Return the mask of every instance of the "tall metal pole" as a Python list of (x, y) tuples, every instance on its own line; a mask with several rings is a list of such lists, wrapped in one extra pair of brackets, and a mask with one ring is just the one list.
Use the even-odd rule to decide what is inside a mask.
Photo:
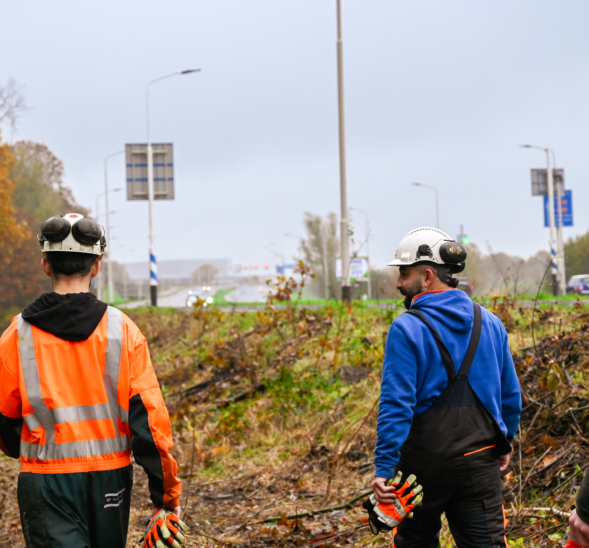
[(154, 189), (153, 172), (153, 152), (151, 143), (150, 128), (149, 86), (154, 83), (173, 76), (188, 74), (201, 71), (201, 69), (191, 69), (170, 74), (153, 80), (148, 83), (146, 87), (147, 152), (148, 184), (149, 229), (149, 240), (150, 244), (149, 249), (150, 280), (151, 306), (157, 306), (157, 289), (158, 285), (157, 268), (157, 264), (155, 252), (155, 242), (153, 212)]
[(342, 301), (351, 302), (350, 269), (349, 232), (346, 178), (345, 137), (344, 81), (343, 72), (343, 47), (342, 32), (341, 9), (341, 0), (337, 0), (337, 51), (338, 73), (338, 105), (339, 139), (340, 177), (341, 229), (342, 287)]
[[(558, 275), (558, 285), (560, 294), (566, 295), (566, 280), (565, 257), (564, 253), (563, 230), (562, 203), (562, 193), (563, 185), (561, 180), (556, 186), (558, 223), (557, 224), (557, 253)], [(554, 161), (554, 170), (556, 167), (556, 161)]]
[(150, 280), (151, 306), (157, 307), (157, 288), (158, 284), (157, 269), (157, 264), (154, 245), (154, 229), (153, 208), (154, 192), (153, 169), (153, 155), (150, 132), (150, 115), (149, 92), (149, 87), (152, 82), (147, 85), (146, 97), (147, 111), (147, 160), (148, 182), (148, 205), (149, 227), (149, 258)]
[(553, 173), (551, 168), (550, 155), (550, 148), (545, 149), (547, 160), (547, 172), (548, 194), (548, 211), (550, 230), (550, 238), (551, 258), (552, 272), (553, 294), (558, 296), (558, 274), (557, 251), (557, 245), (555, 235), (554, 195), (554, 190)]
[(104, 162), (105, 184), (105, 195), (106, 217), (106, 236), (107, 244), (106, 253), (107, 265), (108, 287), (108, 300), (111, 305), (114, 301), (114, 283), (113, 283), (111, 254), (112, 248), (112, 242), (110, 238), (109, 207), (109, 200), (108, 202), (109, 194), (108, 183), (107, 162), (109, 158), (123, 153), (125, 151), (119, 151), (105, 157)]

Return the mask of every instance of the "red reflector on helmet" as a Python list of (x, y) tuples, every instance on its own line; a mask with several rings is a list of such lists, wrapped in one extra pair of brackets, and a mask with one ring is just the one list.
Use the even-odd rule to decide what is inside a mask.
[(76, 218), (79, 216), (77, 215), (69, 215), (70, 218)]

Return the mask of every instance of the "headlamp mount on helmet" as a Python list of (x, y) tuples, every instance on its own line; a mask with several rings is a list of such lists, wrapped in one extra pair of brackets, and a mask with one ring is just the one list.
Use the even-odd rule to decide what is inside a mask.
[(101, 256), (104, 252), (106, 245), (103, 226), (77, 213), (69, 213), (63, 216), (54, 216), (48, 219), (42, 224), (40, 233), (37, 238), (43, 252), (51, 252), (55, 251), (85, 253)]
[(422, 257), (427, 257), (431, 259), (434, 255), (432, 250), (428, 244), (421, 244), (418, 248), (416, 255), (416, 260), (423, 260)]

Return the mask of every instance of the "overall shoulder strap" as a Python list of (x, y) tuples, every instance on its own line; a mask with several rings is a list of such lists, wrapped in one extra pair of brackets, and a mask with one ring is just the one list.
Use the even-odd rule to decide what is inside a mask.
[(474, 322), (469, 345), (459, 371), (459, 376), (463, 376), (467, 377), (476, 353), (480, 339), (482, 319), (481, 316), (481, 309), (479, 304), (473, 302), (474, 314)]
[(443, 363), (450, 382), (456, 375), (455, 370), (455, 366), (450, 354), (437, 331), (434, 328), (421, 311), (414, 309), (406, 311), (409, 313), (420, 318), (429, 328), (433, 335), (440, 351)]

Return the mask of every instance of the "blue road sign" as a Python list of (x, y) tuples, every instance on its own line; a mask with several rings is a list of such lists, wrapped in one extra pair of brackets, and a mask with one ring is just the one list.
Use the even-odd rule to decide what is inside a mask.
[[(564, 195), (561, 198), (561, 203), (563, 227), (569, 227), (573, 226), (572, 192), (571, 190), (566, 190)], [(549, 227), (548, 202), (548, 196), (544, 195), (544, 223), (545, 227)], [(558, 200), (557, 196), (554, 196), (555, 220), (555, 226), (560, 227), (558, 211)]]

